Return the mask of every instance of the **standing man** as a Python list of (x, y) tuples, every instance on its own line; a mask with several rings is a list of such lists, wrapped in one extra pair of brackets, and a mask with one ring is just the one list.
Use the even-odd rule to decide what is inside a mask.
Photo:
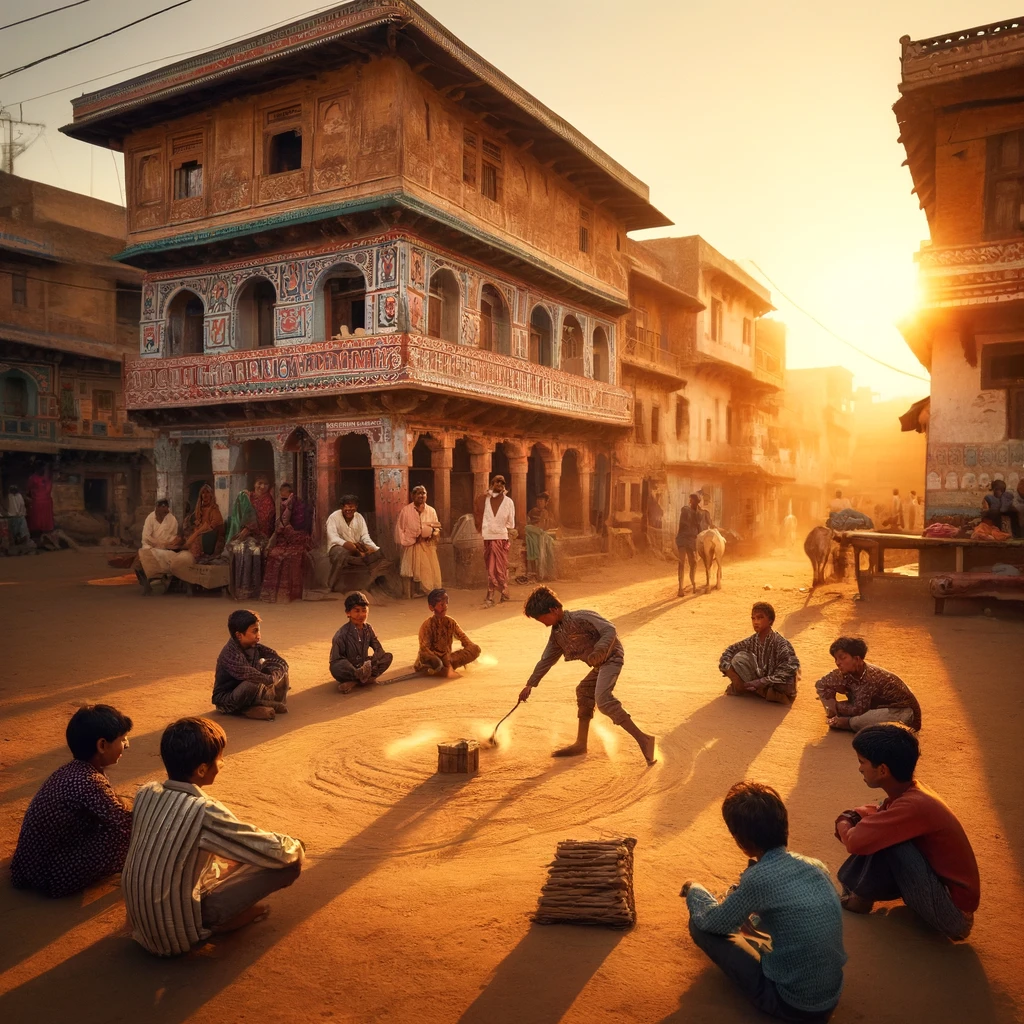
[(904, 523), (903, 508), (898, 489), (894, 487), (891, 503), (891, 527), (902, 531), (904, 527)]
[(437, 549), (441, 525), (435, 509), (427, 504), (427, 492), (424, 486), (418, 485), (412, 489), (412, 502), (403, 508), (398, 518), (395, 529), (395, 540), (401, 551), (400, 576), (412, 579), (414, 597), (417, 584), (425, 593), (443, 587)]
[(696, 564), (696, 541), (698, 533), (713, 526), (708, 510), (700, 507), (700, 497), (696, 492), (689, 495), (688, 505), (681, 510), (676, 538), (676, 544), (679, 562), (678, 575), (678, 591), (677, 596), (681, 597), (685, 594), (684, 579), (684, 559), (688, 563), (691, 589), (696, 594), (695, 578)]
[(370, 537), (365, 519), (358, 511), (358, 497), (348, 493), (341, 498), (341, 508), (330, 515), (325, 523), (330, 565), (329, 590), (334, 591), (345, 569), (375, 566), (374, 580), (385, 574), (388, 566), (381, 563), (384, 555)]
[(515, 509), (513, 501), (506, 492), (506, 484), (502, 475), (494, 475), (490, 490), (478, 499), (474, 512), (475, 522), (484, 540), (484, 556), (488, 579), (488, 589), (484, 607), (493, 607), (496, 593), (500, 594), (501, 603), (510, 600), (508, 589), (508, 564), (510, 545), (510, 537), (515, 536)]
[(142, 538), (142, 545), (138, 553), (140, 567), (135, 570), (145, 596), (152, 594), (151, 581), (156, 577), (165, 581), (171, 570), (170, 564), (173, 557), (181, 545), (177, 520), (170, 511), (169, 499), (161, 498), (156, 501), (154, 509), (147, 517), (144, 523)]
[(915, 534), (921, 532), (921, 525), (919, 519), (920, 507), (920, 503), (915, 490), (911, 490), (906, 516), (906, 527), (909, 532)]

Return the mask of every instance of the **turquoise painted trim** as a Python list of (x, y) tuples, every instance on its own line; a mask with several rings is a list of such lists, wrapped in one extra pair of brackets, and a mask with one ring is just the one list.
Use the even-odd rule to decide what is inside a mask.
[(333, 217), (394, 206), (398, 206), (427, 217), (527, 264), (544, 274), (558, 278), (568, 284), (622, 310), (628, 309), (628, 298), (595, 287), (579, 280), (568, 277), (511, 243), (462, 221), (415, 197), (403, 192), (390, 192), (381, 195), (303, 208), (244, 222), (172, 236), (132, 246), (113, 256), (114, 261), (127, 262), (142, 255), (172, 251), (193, 246), (201, 246), (289, 226), (315, 222)]

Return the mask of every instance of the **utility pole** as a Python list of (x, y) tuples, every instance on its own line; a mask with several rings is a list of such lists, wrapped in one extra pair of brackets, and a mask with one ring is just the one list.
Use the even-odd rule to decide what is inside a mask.
[(41, 135), (45, 128), (44, 124), (23, 121), (21, 105), (19, 105), (16, 117), (13, 108), (0, 107), (0, 169), (13, 175), (15, 158), (25, 152)]

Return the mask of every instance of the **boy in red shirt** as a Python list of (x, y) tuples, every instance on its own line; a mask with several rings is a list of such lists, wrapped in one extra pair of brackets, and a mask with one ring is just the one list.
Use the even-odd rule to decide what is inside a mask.
[(843, 812), (836, 820), (835, 834), (851, 855), (837, 871), (844, 890), (841, 902), (846, 910), (868, 914), (876, 900), (901, 900), (933, 927), (952, 939), (964, 939), (969, 935), (980, 897), (980, 881), (977, 863), (969, 841), (958, 819), (938, 796), (912, 778), (920, 753), (917, 737), (908, 727), (896, 723), (871, 726), (858, 732), (853, 741), (861, 775), (869, 788), (882, 788), (887, 797), (878, 806), (870, 805)]

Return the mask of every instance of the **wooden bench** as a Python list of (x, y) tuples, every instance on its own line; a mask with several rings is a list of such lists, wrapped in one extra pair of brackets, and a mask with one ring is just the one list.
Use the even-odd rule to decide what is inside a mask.
[(968, 572), (935, 575), (929, 582), (929, 591), (935, 602), (935, 614), (940, 615), (944, 613), (945, 601), (951, 598), (962, 599), (988, 599), (1012, 601), (1024, 601), (1024, 575), (1018, 576), (982, 572), (972, 573)]

